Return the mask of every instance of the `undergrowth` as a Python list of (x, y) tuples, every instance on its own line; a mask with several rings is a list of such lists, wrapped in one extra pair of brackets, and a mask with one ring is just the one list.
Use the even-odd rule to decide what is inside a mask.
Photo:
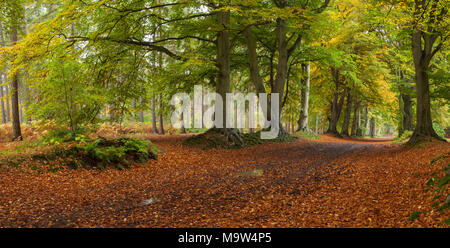
[[(94, 139), (84, 134), (82, 130), (78, 132), (71, 132), (70, 130), (58, 129), (45, 134), (40, 140), (33, 142), (26, 141), (21, 144), (16, 146), (14, 150), (10, 149), (0, 154), (3, 158), (0, 161), (0, 166), (5, 166), (20, 167), (27, 166), (32, 169), (41, 172), (44, 170), (52, 172), (67, 168), (75, 169), (80, 168), (89, 168), (102, 169), (109, 167), (120, 169), (128, 168), (134, 163), (144, 163), (152, 159), (157, 159), (157, 147), (153, 145), (150, 141), (133, 138), (120, 138), (108, 139), (100, 137)], [(44, 165), (45, 169), (38, 169)]]

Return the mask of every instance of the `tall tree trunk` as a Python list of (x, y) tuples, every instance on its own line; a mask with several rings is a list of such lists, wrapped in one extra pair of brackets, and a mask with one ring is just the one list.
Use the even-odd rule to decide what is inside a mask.
[(301, 109), (299, 118), (297, 131), (309, 131), (308, 122), (309, 103), (310, 81), (310, 64), (309, 62), (307, 63), (302, 65), (303, 70), (305, 78), (304, 77), (301, 93)]
[(358, 116), (357, 114), (358, 120), (357, 119), (358, 125), (358, 127), (356, 131), (356, 135), (360, 137), (364, 136), (363, 135), (362, 129), (361, 126), (361, 109), (358, 110)]
[(10, 102), (9, 89), (9, 85), (6, 85), (5, 88), (6, 105), (6, 116), (8, 124), (10, 121), (11, 123), (11, 113)]
[(373, 116), (370, 120), (370, 131), (369, 133), (370, 137), (373, 137), (371, 138), (375, 137), (376, 133), (376, 121), (374, 117)]
[[(412, 131), (414, 130), (412, 117), (412, 108), (413, 102), (410, 94), (404, 92), (406, 91), (405, 87), (400, 84), (399, 84), (398, 88), (400, 93), (399, 96), (399, 100), (398, 98), (400, 112), (402, 116), (399, 131), (399, 136), (401, 136), (402, 135), (404, 131), (409, 130), (407, 131)], [(399, 78), (402, 83), (404, 80), (404, 72), (400, 70), (399, 73)]]
[(350, 90), (348, 90), (347, 97), (347, 102), (346, 109), (343, 122), (341, 134), (347, 136), (349, 136), (349, 129), (350, 121), (352, 106), (352, 95)]
[(320, 115), (318, 114), (316, 114), (315, 129), (315, 134), (318, 134), (318, 130)]
[(400, 93), (403, 104), (402, 105), (403, 109), (402, 110), (402, 124), (403, 130), (413, 131), (414, 129), (412, 121), (412, 105), (413, 103), (410, 95), (406, 94), (401, 94)]
[(186, 129), (184, 125), (185, 121), (184, 123), (184, 119), (183, 112), (181, 114), (181, 119), (182, 125), (180, 129), (180, 133), (183, 134), (187, 133), (186, 132)]
[(152, 96), (151, 103), (151, 108), (152, 124), (152, 132), (155, 134), (159, 133), (157, 126), (156, 115), (156, 111), (155, 100), (154, 96)]
[[(133, 110), (136, 108), (135, 100), (133, 98), (131, 101), (131, 106)], [(133, 111), (132, 116), (132, 122), (135, 122), (136, 116), (136, 115)]]
[(257, 57), (256, 48), (256, 44), (255, 40), (253, 36), (252, 29), (251, 27), (248, 27), (245, 31), (246, 42), (248, 51), (248, 56), (250, 73), (250, 77), (256, 89), (257, 94), (258, 93), (266, 93), (262, 78), (261, 77), (259, 71), (259, 67)]
[[(278, 18), (276, 22), (277, 28), (278, 59), (278, 62), (276, 72), (275, 81), (272, 89), (272, 93), (279, 93), (279, 104), (278, 119), (281, 120), (282, 104), (285, 86), (287, 78), (288, 64), (288, 41), (286, 36), (287, 34), (287, 19)], [(279, 132), (278, 137), (282, 139), (288, 136), (282, 126), (281, 124), (279, 127)], [(283, 8), (288, 5), (286, 0), (280, 0), (280, 7)]]
[[(1, 103), (2, 119), (2, 123), (6, 124), (7, 120), (6, 118), (6, 114), (5, 103), (3, 97), (5, 96), (4, 91), (4, 87), (2, 86), (3, 82), (3, 78), (4, 72), (1, 72), (0, 75), (0, 93)], [(0, 19), (0, 47), (5, 47), (5, 42), (3, 32), (3, 27)], [(6, 78), (5, 76), (5, 80), (6, 82)]]
[(333, 68), (331, 68), (332, 73), (334, 80), (335, 86), (335, 90), (331, 107), (331, 116), (327, 133), (330, 133), (335, 135), (339, 135), (338, 131), (337, 130), (337, 124), (339, 120), (343, 105), (344, 101), (347, 91), (347, 87), (344, 88), (344, 91), (341, 95), (339, 92), (340, 78), (340, 74), (339, 69)]
[[(12, 104), (12, 118), (13, 136), (13, 140), (22, 140), (22, 136), (20, 123), (19, 98), (19, 76), (17, 72), (13, 77), (11, 85), (12, 99), (11, 98)], [(11, 39), (12, 45), (16, 45), (18, 38), (17, 24), (13, 24), (12, 30), (11, 33)]]
[(366, 136), (370, 134), (369, 130), (370, 128), (370, 121), (368, 113), (369, 111), (367, 104), (365, 106), (364, 104), (363, 121), (364, 131), (362, 135), (360, 136)]
[(224, 103), (221, 110), (216, 103), (215, 107), (215, 119), (222, 117), (222, 122), (215, 124), (221, 125), (224, 129), (226, 126), (226, 95), (230, 90), (230, 42), (229, 38), (230, 12), (228, 11), (218, 11), (217, 14), (218, 22), (219, 26), (224, 29), (218, 32), (217, 45), (217, 65), (218, 69), (217, 78), (216, 91), (221, 97)]
[(354, 110), (352, 124), (351, 132), (351, 136), (357, 136), (358, 130), (359, 129), (360, 129), (358, 121), (359, 117), (359, 112), (360, 104), (356, 97), (355, 96), (354, 103)]
[(145, 119), (144, 121), (144, 112), (142, 108), (143, 103), (143, 99), (142, 96), (140, 96), (139, 101), (140, 101), (140, 105), (141, 109), (139, 113), (139, 118), (141, 123), (144, 123)]
[(163, 112), (163, 107), (162, 98), (160, 94), (158, 101), (159, 99), (159, 134), (164, 135), (165, 133), (164, 129)]
[[(438, 50), (442, 48), (442, 43), (435, 47), (434, 44), (438, 38), (438, 34), (431, 32), (425, 32), (419, 29), (419, 24), (414, 23), (412, 34), (412, 50), (415, 72), (415, 80), (417, 99), (416, 126), (412, 136), (409, 142), (414, 142), (420, 138), (429, 137), (441, 139), (436, 133), (433, 127), (431, 116), (431, 110), (429, 86), (429, 79), (427, 71), (430, 69), (430, 61)], [(421, 12), (424, 7), (421, 1), (415, 1), (415, 12)], [(431, 22), (436, 20), (430, 18)], [(432, 28), (433, 23), (428, 27)], [(421, 43), (423, 38), (423, 44)], [(442, 10), (442, 12), (447, 10)]]
[(3, 97), (4, 97), (4, 91), (3, 86), (1, 86), (2, 82), (3, 84), (2, 79), (3, 75), (1, 74), (0, 73), (0, 99), (1, 103), (2, 119), (2, 123), (5, 124), (6, 124), (7, 121), (6, 116), (6, 112), (5, 105)]

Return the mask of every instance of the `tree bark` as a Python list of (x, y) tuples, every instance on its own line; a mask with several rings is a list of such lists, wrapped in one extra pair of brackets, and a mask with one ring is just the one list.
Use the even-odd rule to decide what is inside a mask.
[[(439, 36), (440, 35), (430, 30), (426, 30), (429, 32), (425, 32), (419, 29), (419, 23), (414, 23), (412, 34), (412, 50), (415, 72), (415, 81), (417, 97), (416, 126), (412, 136), (409, 142), (414, 142), (419, 139), (426, 137), (432, 137), (441, 139), (437, 134), (433, 128), (433, 124), (431, 116), (431, 110), (429, 86), (429, 78), (427, 72), (430, 68), (430, 61), (438, 50), (442, 48), (442, 43), (437, 46), (433, 46)], [(424, 7), (420, 1), (415, 1), (415, 14), (418, 14), (422, 11)], [(426, 23), (429, 24), (428, 29), (432, 29), (435, 23)], [(434, 22), (437, 20), (430, 17), (430, 22)], [(442, 10), (441, 13), (445, 11), (446, 12), (448, 10)]]
[[(3, 76), (4, 72), (1, 72), (0, 75), (0, 93), (1, 103), (2, 119), (2, 123), (5, 124), (7, 123), (6, 114), (5, 103), (3, 97), (5, 96), (4, 91), (4, 87), (2, 86), (3, 82)], [(0, 47), (5, 47), (5, 42), (3, 32), (3, 27), (0, 19)], [(6, 82), (6, 78), (5, 76), (5, 80)]]
[(156, 113), (155, 100), (154, 96), (152, 96), (151, 103), (152, 106), (151, 107), (152, 124), (152, 132), (155, 134), (159, 133), (157, 126), (156, 117)]
[(350, 90), (348, 90), (347, 97), (347, 102), (346, 109), (344, 117), (344, 119), (342, 127), (341, 135), (348, 136), (349, 136), (349, 129), (350, 121), (352, 106), (352, 95)]
[(319, 122), (320, 115), (318, 114), (316, 114), (315, 129), (315, 134), (318, 134), (318, 130)]
[(9, 89), (9, 85), (6, 85), (5, 88), (6, 104), (6, 111), (7, 121), (8, 123), (11, 122), (11, 111), (10, 104)]
[(160, 94), (158, 101), (159, 99), (159, 134), (164, 135), (165, 133), (164, 128), (163, 111), (163, 107), (162, 98)]
[[(143, 109), (141, 109), (139, 113), (140, 122), (143, 123), (144, 123), (144, 113)], [(143, 101), (143, 99), (141, 95), (139, 99), (141, 108), (142, 108)]]
[[(2, 123), (5, 124), (6, 124), (7, 121), (6, 116), (6, 112), (5, 105), (3, 97), (4, 97), (4, 91), (3, 86), (0, 86), (0, 98), (1, 103), (2, 119)], [(2, 80), (3, 75), (1, 73), (0, 75), (0, 85), (3, 83)]]
[(369, 133), (370, 137), (373, 137), (371, 138), (375, 137), (376, 133), (376, 121), (374, 117), (373, 116), (370, 120), (370, 131)]
[(186, 129), (184, 125), (185, 121), (184, 123), (184, 119), (183, 112), (181, 114), (181, 119), (182, 125), (180, 129), (180, 133), (183, 134), (187, 133), (186, 132)]
[[(279, 93), (279, 104), (280, 108), (281, 108), (284, 93), (285, 84), (287, 77), (287, 67), (288, 69), (287, 62), (288, 64), (287, 39), (286, 35), (287, 33), (287, 20), (279, 18), (277, 20), (277, 32), (278, 54), (278, 63), (276, 72), (275, 81), (272, 91), (272, 93)], [(281, 109), (280, 109), (279, 113), (281, 116)], [(284, 2), (286, 1), (281, 1)]]
[(303, 81), (303, 86), (301, 92), (301, 109), (299, 118), (297, 131), (309, 131), (308, 121), (309, 103), (310, 81), (310, 64), (309, 62), (307, 63), (302, 65), (305, 77)]
[(360, 129), (358, 121), (359, 117), (359, 112), (360, 104), (357, 98), (355, 96), (354, 103), (354, 110), (352, 124), (351, 132), (351, 136), (357, 136), (358, 130)]
[(340, 74), (339, 69), (333, 68), (331, 68), (332, 73), (335, 85), (335, 90), (331, 107), (331, 116), (327, 133), (330, 133), (335, 135), (339, 135), (339, 134), (337, 130), (337, 124), (339, 120), (343, 105), (344, 101), (347, 91), (347, 87), (344, 88), (344, 91), (341, 95), (339, 92), (340, 78)]
[(217, 65), (218, 69), (217, 78), (216, 91), (221, 97), (224, 103), (222, 110), (215, 104), (215, 117), (222, 117), (222, 123), (220, 123), (224, 129), (226, 126), (226, 95), (230, 90), (230, 46), (229, 35), (230, 15), (230, 11), (220, 11), (217, 13), (218, 23), (223, 29), (218, 32), (217, 45)]
[(259, 67), (257, 58), (256, 45), (255, 39), (254, 39), (251, 27), (248, 27), (245, 31), (246, 42), (248, 51), (248, 56), (250, 73), (250, 77), (256, 89), (257, 93), (266, 93), (262, 78), (261, 77), (259, 71)]
[(414, 129), (412, 121), (413, 116), (412, 115), (412, 106), (413, 102), (410, 95), (406, 94), (400, 93), (400, 97), (399, 101), (403, 104), (400, 104), (402, 116), (402, 126), (400, 131), (399, 134), (401, 136), (403, 132), (407, 130), (409, 131), (413, 131)]
[(367, 104), (365, 105), (364, 106), (364, 110), (363, 121), (364, 131), (361, 136), (366, 136), (370, 134), (370, 122), (368, 113), (369, 111)]
[[(19, 100), (19, 96), (18, 92), (19, 88), (19, 76), (17, 72), (13, 77), (11, 85), (12, 99), (11, 98), (12, 106), (12, 123), (13, 131), (12, 135), (13, 135), (12, 139), (15, 140), (22, 140), (22, 137), (20, 121)], [(13, 46), (17, 43), (18, 37), (17, 24), (13, 24), (13, 26), (11, 30), (11, 41)]]

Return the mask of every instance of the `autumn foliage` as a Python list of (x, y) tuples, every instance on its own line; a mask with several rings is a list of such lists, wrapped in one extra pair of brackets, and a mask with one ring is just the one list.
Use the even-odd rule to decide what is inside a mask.
[[(365, 140), (343, 140), (324, 135), (317, 141), (299, 140), (289, 143), (266, 143), (237, 150), (212, 149), (208, 150), (186, 147), (182, 143), (189, 135), (162, 136), (150, 135), (150, 140), (159, 147), (158, 159), (126, 170), (108, 169), (103, 171), (90, 169), (66, 170), (39, 173), (35, 171), (12, 167), (0, 167), (0, 222), (2, 227), (436, 227), (449, 216), (449, 209), (438, 211), (432, 207), (433, 192), (426, 192), (426, 183), (431, 174), (450, 162), (449, 157), (441, 156), (450, 152), (450, 146), (443, 142), (436, 142), (416, 147), (408, 147), (379, 139)], [(415, 220), (411, 220), (411, 215), (420, 213)], [(433, 164), (429, 162), (440, 156)]]

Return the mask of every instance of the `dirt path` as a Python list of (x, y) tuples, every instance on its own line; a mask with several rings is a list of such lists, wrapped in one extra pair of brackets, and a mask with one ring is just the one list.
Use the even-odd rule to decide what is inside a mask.
[[(18, 175), (0, 171), (0, 178), (15, 177), (16, 180), (0, 181), (0, 227), (32, 226), (79, 227), (279, 227), (324, 226), (358, 226), (367, 213), (357, 211), (347, 216), (345, 221), (330, 225), (330, 214), (342, 214), (356, 209), (344, 208), (342, 212), (337, 211), (347, 199), (336, 199), (336, 203), (330, 204), (330, 195), (334, 194), (332, 189), (326, 189), (331, 185), (338, 188), (333, 191), (355, 196), (359, 189), (366, 198), (370, 192), (365, 193), (366, 189), (361, 190), (359, 185), (346, 185), (355, 192), (340, 192), (344, 187), (338, 183), (354, 177), (365, 177), (365, 170), (373, 170), (352, 165), (364, 163), (364, 157), (394, 152), (396, 148), (388, 145), (386, 141), (343, 140), (327, 137), (315, 142), (302, 140), (291, 143), (265, 144), (238, 150), (212, 150), (206, 151), (182, 147), (179, 136), (155, 137), (155, 143), (164, 149), (157, 162), (123, 171), (112, 170), (100, 171), (65, 171), (43, 175)], [(353, 202), (353, 208), (359, 209), (365, 202)]]

